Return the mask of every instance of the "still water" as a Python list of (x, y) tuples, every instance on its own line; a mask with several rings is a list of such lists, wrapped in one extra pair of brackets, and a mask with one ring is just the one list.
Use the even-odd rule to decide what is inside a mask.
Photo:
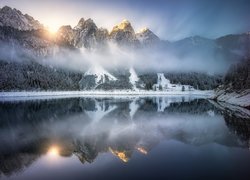
[(34, 179), (38, 180), (53, 179), (165, 179), (250, 179), (250, 126), (249, 111), (236, 108), (229, 108), (208, 100), (192, 97), (171, 96), (167, 97), (98, 98), (78, 98), (6, 101), (0, 102), (0, 179)]

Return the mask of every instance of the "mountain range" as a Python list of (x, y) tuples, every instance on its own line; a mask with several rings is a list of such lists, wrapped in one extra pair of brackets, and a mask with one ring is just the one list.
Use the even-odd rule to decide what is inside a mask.
[[(209, 39), (198, 36), (190, 37), (174, 42), (170, 42), (166, 40), (162, 40), (148, 28), (144, 28), (136, 33), (130, 22), (128, 20), (124, 20), (119, 24), (114, 26), (110, 32), (104, 28), (98, 28), (92, 19), (87, 19), (81, 18), (76, 26), (72, 28), (70, 25), (61, 26), (54, 37), (50, 37), (47, 29), (38, 21), (29, 15), (23, 14), (18, 10), (5, 6), (0, 9), (0, 26), (2, 31), (7, 27), (23, 35), (30, 33), (30, 36), (34, 36), (47, 42), (47, 46), (51, 45), (52, 42), (55, 45), (71, 46), (75, 48), (79, 48), (83, 47), (91, 49), (107, 43), (107, 41), (112, 41), (124, 46), (125, 45), (135, 47), (142, 47), (155, 45), (176, 49), (182, 49), (182, 47), (186, 48), (186, 51), (193, 51), (193, 48), (216, 48), (217, 50), (226, 51), (237, 56), (243, 55), (249, 45), (249, 39), (250, 33), (245, 33), (237, 35), (229, 35), (217, 38), (218, 39)], [(10, 34), (6, 33), (4, 37), (2, 32), (1, 40), (7, 39)], [(25, 42), (19, 42), (26, 46)], [(15, 36), (16, 35), (12, 35), (14, 40)], [(182, 53), (185, 53), (184, 49)]]
[[(247, 53), (250, 46), (250, 33), (246, 33), (235, 35), (229, 35), (215, 39), (209, 39), (198, 36), (190, 37), (174, 42), (160, 39), (156, 34), (146, 27), (137, 33), (131, 24), (128, 20), (124, 20), (119, 24), (114, 26), (110, 32), (106, 29), (97, 27), (93, 20), (81, 18), (76, 26), (72, 28), (70, 25), (61, 26), (55, 35), (51, 35), (46, 27), (29, 15), (23, 13), (16, 9), (6, 6), (0, 9), (0, 39), (1, 67), (1, 75), (0, 90), (22, 89), (26, 87), (21, 84), (28, 84), (27, 89), (51, 89), (52, 85), (51, 79), (62, 82), (64, 88), (77, 89), (90, 89), (94, 87), (105, 88), (135, 88), (135, 84), (143, 88), (152, 86), (156, 80), (156, 72), (137, 72), (135, 68), (128, 67), (121, 71), (116, 69), (108, 71), (102, 67), (89, 67), (89, 69), (81, 70), (76, 73), (69, 70), (63, 70), (57, 67), (53, 66), (44, 65), (42, 59), (55, 56), (55, 54), (63, 53), (65, 49), (78, 53), (83, 49), (94, 52), (107, 49), (110, 43), (116, 44), (121, 50), (126, 49), (141, 52), (150, 51), (155, 52), (159, 51), (170, 54), (179, 59), (183, 59), (187, 57), (197, 58), (200, 63), (209, 63), (210, 61), (217, 64), (220, 69), (216, 73), (221, 75), (225, 72), (217, 73), (226, 69), (232, 64), (241, 60)], [(199, 86), (203, 89), (211, 89), (217, 86), (221, 77), (216, 76), (205, 75), (208, 86), (206, 88), (204, 83), (189, 80), (189, 84), (195, 86)], [(27, 62), (27, 59), (32, 59), (32, 63), (26, 62), (21, 65), (17, 63), (21, 59)], [(8, 72), (19, 72), (18, 78)], [(175, 81), (176, 77), (169, 75), (171, 81)], [(178, 80), (179, 83), (184, 83), (183, 78)], [(132, 79), (136, 79), (138, 83), (132, 82)], [(60, 80), (60, 76), (68, 78)], [(51, 77), (46, 78), (45, 72)], [(98, 68), (102, 72), (95, 72)], [(21, 86), (13, 85), (14, 82)], [(192, 79), (193, 74), (189, 76)]]
[[(52, 41), (55, 45), (64, 46), (70, 46), (76, 48), (80, 48), (84, 47), (90, 49), (105, 44), (109, 40), (114, 41), (121, 45), (137, 46), (151, 44), (161, 40), (150, 30), (146, 28), (136, 34), (130, 22), (124, 19), (119, 25), (114, 26), (112, 31), (110, 32), (106, 29), (102, 28), (98, 28), (92, 19), (87, 19), (81, 18), (76, 26), (73, 28), (69, 25), (61, 26), (53, 38), (49, 38), (48, 31), (47, 34), (47, 40), (41, 33), (48, 30), (43, 25), (32, 17), (26, 14), (22, 14), (19, 10), (13, 9), (7, 6), (0, 9), (0, 24), (1, 28), (8, 27), (23, 32), (25, 35), (24, 31), (30, 31), (32, 37), (32, 32), (36, 32), (42, 36), (37, 38), (42, 38), (48, 42), (48, 46)], [(4, 40), (4, 37), (0, 38)]]

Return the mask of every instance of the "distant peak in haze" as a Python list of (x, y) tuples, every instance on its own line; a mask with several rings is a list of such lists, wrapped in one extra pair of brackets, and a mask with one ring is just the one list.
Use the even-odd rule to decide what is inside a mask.
[(19, 30), (33, 30), (40, 29), (44, 28), (42, 24), (38, 23), (40, 22), (36, 20), (32, 17), (27, 14), (22, 14), (22, 12), (14, 8), (12, 9), (11, 7), (5, 6), (4, 7), (0, 9), (0, 26), (7, 26), (12, 27)]
[(142, 29), (137, 33), (136, 34), (137, 39), (142, 43), (147, 45), (150, 44), (156, 43), (160, 41), (159, 37), (152, 32), (149, 28), (144, 28)]

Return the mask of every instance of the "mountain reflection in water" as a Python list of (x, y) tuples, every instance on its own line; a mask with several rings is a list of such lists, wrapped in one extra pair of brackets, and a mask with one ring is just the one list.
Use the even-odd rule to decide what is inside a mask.
[(132, 160), (135, 153), (135, 160), (138, 153), (146, 157), (155, 148), (162, 142), (175, 141), (196, 147), (207, 146), (205, 145), (216, 144), (231, 148), (249, 149), (250, 145), (250, 122), (248, 114), (239, 114), (226, 108), (222, 108), (217, 104), (204, 99), (197, 99), (193, 97), (178, 97), (126, 98), (79, 98), (44, 100), (14, 101), (10, 102), (0, 102), (0, 109), (1, 118), (0, 125), (0, 177), (21, 179), (20, 174), (44, 157), (48, 157), (52, 161), (62, 158), (78, 158), (81, 163), (85, 164), (93, 163), (101, 154), (109, 153), (120, 159), (122, 163), (127, 163)]

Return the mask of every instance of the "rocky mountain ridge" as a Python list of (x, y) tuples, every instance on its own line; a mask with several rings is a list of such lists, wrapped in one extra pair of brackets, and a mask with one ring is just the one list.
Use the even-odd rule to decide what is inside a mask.
[[(0, 84), (1, 90), (9, 90), (14, 89), (18, 90), (28, 88), (33, 90), (38, 88), (43, 90), (52, 89), (75, 89), (79, 90), (96, 88), (101, 89), (135, 89), (138, 81), (145, 88), (149, 90), (155, 82), (155, 74), (145, 73), (137, 76), (134, 67), (122, 70), (125, 73), (102, 70), (106, 73), (95, 73), (88, 76), (82, 72), (73, 73), (66, 71), (64, 72), (60, 69), (41, 65), (40, 61), (47, 57), (51, 58), (56, 54), (62, 53), (62, 49), (66, 49), (70, 50), (60, 56), (65, 56), (72, 50), (78, 53), (80, 49), (93, 50), (97, 50), (108, 47), (106, 45), (110, 42), (117, 44), (123, 51), (122, 47), (128, 47), (128, 49), (139, 50), (145, 49), (150, 52), (153, 51), (171, 53), (180, 59), (187, 56), (191, 55), (202, 61), (205, 56), (210, 54), (214, 55), (214, 61), (220, 63), (221, 59), (225, 60), (229, 64), (240, 59), (244, 55), (245, 47), (250, 47), (249, 33), (237, 35), (229, 35), (213, 40), (197, 36), (186, 38), (180, 41), (172, 42), (162, 40), (149, 29), (145, 28), (136, 33), (131, 24), (128, 20), (124, 20), (119, 24), (113, 27), (111, 33), (106, 29), (97, 27), (93, 20), (81, 18), (76, 26), (72, 28), (70, 25), (62, 26), (53, 37), (46, 28), (29, 15), (24, 15), (18, 10), (7, 7), (0, 8), (0, 45), (1, 59), (6, 61), (1, 63), (2, 78)], [(170, 73), (168, 78), (175, 83), (182, 83), (189, 84), (202, 89), (210, 89), (217, 86), (220, 78), (201, 74), (193, 74), (187, 75)], [(19, 65), (11, 60), (15, 59), (34, 59), (37, 61), (30, 64)], [(197, 80), (189, 80), (184, 77), (198, 77)], [(60, 86), (53, 85), (54, 82), (60, 83)], [(205, 78), (205, 83), (199, 81)], [(96, 83), (100, 81), (101, 79), (103, 83)], [(12, 75), (7, 72), (14, 72)], [(21, 73), (16, 76), (16, 72)], [(64, 80), (59, 78), (64, 77)], [(12, 61), (6, 64), (6, 62)]]
[[(157, 39), (159, 39), (153, 32), (149, 30), (136, 33), (135, 32), (131, 24), (128, 20), (124, 20), (119, 24), (113, 27), (113, 30), (109, 33), (107, 29), (102, 28), (98, 28), (92, 19), (87, 19), (81, 18), (76, 26), (72, 28), (70, 25), (65, 25), (60, 27), (52, 41), (56, 44), (66, 46), (71, 46), (75, 48), (85, 48), (90, 49), (102, 46), (110, 40), (119, 44), (119, 45), (138, 46), (143, 45), (143, 43), (148, 44), (155, 41)], [(13, 9), (7, 6), (0, 9), (0, 27), (11, 27), (17, 30), (24, 31), (40, 30), (49, 31), (45, 27), (32, 17), (26, 14), (25, 15), (20, 11), (13, 8)], [(137, 37), (143, 37), (144, 41), (142, 41), (139, 41)]]
[(83, 20), (85, 18), (81, 18), (76, 26), (73, 29), (70, 25), (60, 27), (56, 35), (56, 40), (59, 44), (68, 45), (79, 48), (84, 47), (89, 49), (105, 45), (109, 41), (114, 42), (121, 46), (141, 47), (155, 43), (160, 41), (159, 37), (155, 35), (152, 31), (148, 29), (140, 31), (136, 34), (131, 24), (128, 20), (124, 20), (119, 24), (113, 27), (112, 31), (108, 32), (108, 30), (104, 28), (98, 28), (92, 19)]
[[(212, 52), (218, 54), (215, 56), (230, 59), (240, 59), (246, 52), (246, 47), (250, 47), (250, 33), (246, 33), (233, 35), (228, 35), (214, 39), (209, 39), (198, 36), (190, 37), (173, 42), (162, 40), (153, 32), (147, 28), (142, 28), (139, 32), (135, 32), (134, 28), (128, 20), (124, 20), (119, 24), (114, 26), (110, 32), (106, 29), (97, 27), (93, 20), (81, 18), (76, 26), (72, 28), (70, 25), (65, 25), (60, 27), (55, 35), (51, 37), (48, 30), (36, 20), (32, 17), (26, 14), (24, 15), (18, 10), (6, 6), (0, 9), (0, 29), (12, 28), (27, 34), (31, 33), (30, 36), (34, 33), (39, 36), (40, 39), (48, 44), (53, 44), (53, 46), (59, 46), (75, 48), (97, 49), (105, 47), (105, 46), (109, 41), (114, 42), (120, 46), (141, 48), (150, 47), (150, 48), (155, 47), (163, 49), (168, 52), (173, 52), (176, 56), (181, 57), (191, 53), (202, 54)], [(23, 46), (27, 46), (25, 39), (19, 44), (26, 44)], [(2, 37), (3, 40), (9, 41), (8, 37)], [(11, 39), (17, 39), (15, 36)], [(2, 32), (0, 36), (4, 36)], [(42, 47), (47, 46), (43, 44)]]
[(43, 29), (44, 28), (42, 24), (40, 24), (40, 22), (34, 19), (34, 18), (27, 14), (22, 14), (22, 12), (14, 8), (14, 9), (11, 8), (7, 6), (2, 7), (4, 8), (0, 8), (0, 26), (7, 26), (12, 27), (19, 30), (24, 31), (28, 31), (32, 30)]

